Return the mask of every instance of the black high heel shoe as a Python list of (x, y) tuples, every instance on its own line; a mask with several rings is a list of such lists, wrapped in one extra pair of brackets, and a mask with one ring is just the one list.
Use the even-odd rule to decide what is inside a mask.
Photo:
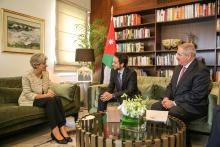
[(72, 138), (70, 137), (64, 137), (64, 136), (61, 131), (60, 129), (61, 136), (62, 135), (67, 142), (72, 142)]
[(68, 142), (72, 142), (72, 138), (70, 137), (64, 137), (64, 139)]
[(59, 140), (55, 137), (53, 133), (51, 131), (51, 137), (53, 141), (54, 139), (57, 143), (62, 144), (67, 144), (68, 142), (65, 138), (61, 140)]
[(72, 142), (72, 138), (70, 137), (64, 137), (64, 136), (61, 131), (61, 134), (67, 142)]

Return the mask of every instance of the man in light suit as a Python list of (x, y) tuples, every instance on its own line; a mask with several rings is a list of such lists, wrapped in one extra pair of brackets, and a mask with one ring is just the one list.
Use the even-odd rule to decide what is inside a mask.
[(176, 57), (180, 65), (178, 65), (174, 71), (171, 81), (167, 88), (165, 96), (162, 101), (153, 104), (151, 108), (153, 110), (164, 110), (169, 111), (169, 115), (176, 117), (186, 122), (197, 119), (206, 115), (208, 110), (208, 99), (210, 80), (210, 76), (209, 69), (205, 65), (205, 64), (201, 62), (196, 59), (196, 51), (194, 45), (190, 43), (184, 43), (178, 47), (177, 54), (176, 52)]
[(107, 91), (102, 94), (99, 99), (98, 104), (98, 110), (101, 111), (105, 111), (107, 106), (107, 103), (110, 102), (117, 102), (122, 103), (121, 95), (125, 93), (130, 97), (132, 97), (136, 94), (138, 93), (137, 82), (137, 75), (135, 71), (134, 70), (127, 67), (128, 59), (128, 58), (125, 54), (121, 53), (115, 53), (114, 56), (112, 64), (113, 69), (111, 70), (110, 83), (109, 83)]

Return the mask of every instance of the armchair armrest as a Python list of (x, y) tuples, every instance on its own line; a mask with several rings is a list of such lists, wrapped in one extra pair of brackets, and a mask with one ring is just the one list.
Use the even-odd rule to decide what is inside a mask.
[(188, 128), (188, 130), (195, 132), (200, 133), (207, 135), (209, 135), (211, 128), (212, 124), (213, 114), (215, 108), (217, 104), (217, 96), (213, 94), (209, 94), (208, 98), (209, 102), (208, 111), (208, 115), (199, 119), (193, 121), (189, 123)]
[(56, 94), (57, 95), (64, 97), (68, 100), (71, 101), (76, 101), (78, 97), (75, 96), (76, 92), (77, 92), (77, 88), (80, 87), (76, 84), (68, 83), (52, 83), (51, 86), (51, 88)]
[(211, 125), (212, 123), (213, 118), (213, 114), (214, 110), (217, 105), (217, 96), (213, 94), (209, 94), (208, 99), (209, 99), (208, 114), (208, 124)]
[(91, 112), (96, 112), (97, 110), (98, 105), (98, 101), (100, 94), (101, 94), (107, 89), (107, 85), (105, 84), (97, 84), (99, 85), (95, 85), (89, 86), (88, 91), (88, 95), (87, 99), (88, 105), (88, 111)]

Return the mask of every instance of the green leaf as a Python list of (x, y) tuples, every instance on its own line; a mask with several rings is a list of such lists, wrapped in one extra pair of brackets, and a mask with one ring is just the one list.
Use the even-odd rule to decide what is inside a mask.
[(100, 19), (97, 19), (94, 21), (89, 25), (85, 28), (84, 25), (78, 24), (77, 23), (74, 27), (81, 32), (83, 33), (77, 36), (77, 40), (73, 41), (76, 42), (77, 42), (78, 45), (83, 48), (90, 48), (94, 49), (95, 57), (99, 56), (99, 55), (103, 54), (105, 45), (105, 43), (107, 36), (107, 28), (104, 20)]

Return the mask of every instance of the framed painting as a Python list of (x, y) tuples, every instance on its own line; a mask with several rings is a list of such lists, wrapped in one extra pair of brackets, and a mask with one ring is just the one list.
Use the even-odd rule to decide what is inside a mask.
[(44, 51), (44, 19), (39, 18), (20, 13), (5, 9), (1, 8), (1, 30), (2, 34), (1, 35), (2, 39), (1, 44), (2, 51), (12, 52), (25, 53), (43, 53)]
[(81, 68), (77, 70), (77, 81), (80, 82), (92, 82), (92, 77), (93, 79), (92, 74), (92, 70), (86, 67), (81, 67)]

